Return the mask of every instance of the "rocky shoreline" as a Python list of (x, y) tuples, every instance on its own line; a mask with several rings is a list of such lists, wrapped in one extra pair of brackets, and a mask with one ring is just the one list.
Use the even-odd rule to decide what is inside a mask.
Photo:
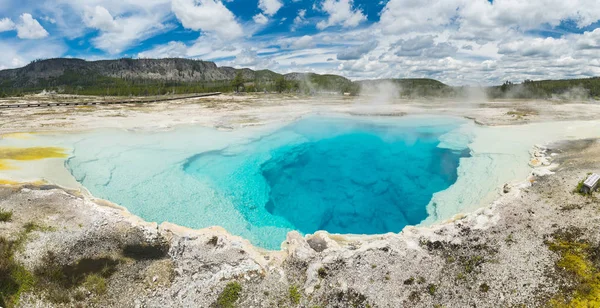
[(600, 169), (600, 163), (594, 159), (600, 152), (600, 145), (595, 139), (560, 143), (532, 151), (532, 159), (548, 162), (535, 170), (529, 180), (517, 187), (505, 187), (505, 194), (490, 206), (432, 227), (409, 227), (399, 234), (364, 237), (338, 236), (322, 232), (304, 237), (295, 232), (290, 233), (281, 251), (266, 251), (255, 248), (246, 240), (229, 234), (221, 228), (191, 230), (167, 223), (159, 225), (144, 222), (121, 208), (58, 187), (27, 185), (0, 188), (0, 208), (13, 213), (10, 221), (0, 223), (0, 232), (4, 249), (14, 247), (12, 260), (30, 277), (29, 285), (20, 285), (13, 302), (22, 307), (165, 307), (350, 307), (455, 307), (540, 306), (597, 300), (597, 282), (587, 280), (565, 258), (574, 258), (586, 266), (585, 273), (599, 274), (600, 260), (593, 252), (597, 250), (600, 237), (596, 230), (600, 223), (597, 199), (573, 193), (573, 189), (587, 172)]

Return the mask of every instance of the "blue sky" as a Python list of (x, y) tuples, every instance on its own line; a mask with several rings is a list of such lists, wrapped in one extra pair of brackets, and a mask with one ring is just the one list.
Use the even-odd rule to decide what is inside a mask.
[(434, 78), (453, 85), (474, 84), (497, 84), (505, 80), (548, 79), (600, 76), (600, 0), (559, 1), (555, 0), (427, 0), (200, 0), (0, 0), (0, 48), (5, 53), (0, 59), (0, 69), (24, 66), (33, 59), (56, 57), (76, 57), (91, 60), (126, 57), (143, 58), (182, 57), (215, 61), (219, 65), (260, 69), (266, 68), (283, 73), (294, 71), (340, 74), (353, 79), (423, 77)]

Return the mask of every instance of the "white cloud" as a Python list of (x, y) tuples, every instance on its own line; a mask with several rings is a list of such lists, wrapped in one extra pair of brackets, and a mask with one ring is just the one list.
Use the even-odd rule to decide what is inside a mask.
[(14, 30), (16, 25), (14, 23), (10, 18), (2, 18), (4, 19), (0, 19), (0, 32), (4, 32)]
[(304, 9), (300, 9), (298, 12), (297, 16), (294, 18), (292, 28), (291, 26), (291, 31), (297, 31), (295, 30), (302, 26), (308, 24), (308, 21), (307, 21), (305, 16), (307, 11)]
[[(457, 14), (457, 9), (463, 1), (472, 1), (470, 0), (434, 0), (424, 3), (418, 0), (390, 0), (381, 13), (380, 24), (384, 31), (389, 34), (396, 34), (416, 31), (421, 32), (428, 31), (450, 23), (451, 19)], [(486, 0), (471, 0), (474, 2), (488, 1)]]
[(600, 28), (594, 29), (596, 30), (586, 32), (577, 38), (576, 47), (576, 48), (581, 50), (594, 49), (600, 49)]
[(17, 36), (22, 39), (39, 39), (47, 37), (49, 34), (40, 24), (37, 20), (33, 18), (31, 14), (25, 13), (20, 16), (21, 22), (16, 26), (17, 32)]
[(135, 15), (116, 19), (117, 26), (112, 30), (104, 31), (98, 36), (91, 40), (95, 47), (106, 51), (112, 54), (118, 54), (123, 52), (138, 42), (142, 41), (155, 35), (172, 29), (175, 26), (162, 24), (162, 16), (158, 15), (148, 16)]
[(14, 38), (15, 39), (0, 40), (0, 50), (2, 50), (2, 57), (0, 57), (0, 70), (25, 66), (33, 60), (58, 57), (63, 56), (67, 49), (62, 43), (47, 39), (42, 41), (44, 48), (39, 48), (40, 41), (21, 40)]
[(242, 28), (237, 22), (233, 13), (226, 8), (219, 0), (172, 0), (172, 10), (185, 28), (189, 29), (217, 34), (220, 37), (230, 39), (241, 37), (243, 34)]
[(263, 25), (268, 23), (268, 18), (261, 13), (258, 14), (254, 16), (253, 15), (253, 19), (255, 23)]
[(265, 58), (259, 56), (256, 50), (249, 48), (247, 48), (238, 53), (233, 61), (224, 63), (226, 65), (237, 67), (251, 68), (256, 69), (271, 69), (277, 66), (279, 64), (271, 58)]
[(564, 20), (574, 20), (579, 27), (587, 26), (600, 19), (600, 1), (594, 0), (573, 0), (569, 1), (555, 0), (532, 0), (528, 1), (506, 0), (496, 0), (491, 3), (486, 0), (433, 0), (425, 2), (417, 0), (390, 0), (386, 5), (381, 14), (380, 24), (385, 32), (389, 34), (398, 34), (412, 32), (424, 32), (455, 24), (461, 27), (461, 31), (485, 31), (497, 28), (517, 28), (523, 30), (534, 29), (543, 25), (557, 26)]
[(87, 7), (84, 13), (83, 20), (86, 26), (97, 29), (103, 31), (119, 31), (121, 30), (118, 23), (115, 21), (113, 17), (107, 9), (101, 6), (97, 6), (93, 7)]
[(328, 19), (326, 21), (322, 21), (317, 24), (317, 28), (322, 30), (331, 26), (340, 25), (344, 27), (356, 27), (362, 22), (366, 20), (366, 17), (361, 10), (355, 9), (353, 7), (353, 0), (326, 0), (322, 3), (322, 7), (321, 9), (329, 15)]
[(170, 58), (185, 57), (187, 56), (188, 46), (181, 42), (172, 41), (165, 45), (155, 46), (153, 49), (139, 53), (137, 56), (139, 58)]
[(377, 47), (378, 42), (374, 40), (373, 41), (367, 42), (358, 46), (350, 48), (347, 48), (337, 54), (337, 60), (355, 60), (359, 59)]
[[(584, 33), (566, 33), (563, 27), (555, 28), (566, 20), (572, 28), (592, 25), (600, 19), (600, 0), (532, 0), (528, 1), (506, 0), (387, 0), (381, 12), (368, 12), (380, 15), (380, 22), (366, 23), (366, 14), (355, 2), (348, 0), (314, 0), (314, 9), (327, 15), (317, 25), (321, 32), (310, 36), (298, 36), (280, 31), (270, 34), (259, 32), (266, 24), (282, 27), (290, 26), (291, 31), (312, 24), (314, 17), (306, 6), (286, 23), (276, 15), (283, 5), (297, 0), (261, 0), (253, 18), (239, 19), (227, 8), (237, 5), (240, 0), (46, 0), (33, 1), (0, 0), (6, 12), (37, 12), (40, 24), (31, 17), (33, 27), (56, 23), (50, 28), (56, 40), (69, 39), (89, 40), (95, 47), (104, 51), (105, 58), (123, 54), (133, 46), (141, 46), (139, 57), (184, 57), (218, 60), (220, 65), (249, 66), (256, 68), (271, 68), (279, 72), (304, 71), (340, 74), (354, 79), (373, 78), (424, 77), (435, 78), (450, 84), (498, 84), (505, 80), (570, 78), (600, 75), (600, 29), (592, 29)], [(195, 42), (176, 41), (154, 46), (143, 45), (146, 39), (173, 29), (179, 21), (184, 27), (203, 33)], [(39, 57), (47, 57), (33, 42), (3, 52), (7, 42), (0, 41), (3, 57), (0, 61), (2, 67), (27, 63), (34, 51), (40, 51)], [(0, 22), (0, 31), (16, 30), (18, 24), (26, 24), (14, 16), (6, 15)], [(553, 39), (542, 34), (551, 31), (556, 35)], [(15, 38), (11, 43), (25, 42)]]
[(271, 16), (275, 15), (283, 5), (281, 1), (279, 0), (259, 0), (259, 7), (266, 15)]
[(548, 57), (568, 53), (569, 43), (563, 39), (555, 39), (550, 37), (545, 39), (539, 38), (524, 38), (500, 43), (498, 46), (498, 53), (504, 55), (517, 55), (525, 57)]
[(291, 48), (296, 49), (304, 49), (309, 48), (315, 46), (315, 44), (312, 37), (308, 35), (305, 35), (296, 40), (291, 44)]

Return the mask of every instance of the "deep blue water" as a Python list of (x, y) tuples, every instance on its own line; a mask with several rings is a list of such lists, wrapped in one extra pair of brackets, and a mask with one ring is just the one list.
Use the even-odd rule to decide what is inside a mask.
[(453, 150), (440, 146), (440, 136), (452, 148), (466, 148), (466, 138), (455, 130), (467, 121), (445, 117), (406, 117), (398, 118), (322, 117), (312, 116), (274, 130), (264, 129), (221, 132), (199, 127), (181, 128), (173, 131), (152, 133), (101, 131), (84, 135), (74, 146), (74, 154), (66, 163), (72, 173), (93, 195), (119, 204), (148, 221), (167, 221), (192, 228), (220, 226), (249, 240), (254, 244), (269, 249), (278, 249), (289, 231), (297, 230), (304, 234), (324, 230), (334, 233), (373, 234), (401, 231), (405, 226), (418, 224), (427, 217), (427, 206), (435, 193), (446, 189), (456, 181), (459, 160), (469, 155), (467, 150)]
[[(302, 233), (312, 233), (319, 230), (325, 230), (333, 233), (376, 234), (401, 231), (406, 225), (416, 225), (428, 217), (426, 207), (435, 193), (447, 188), (455, 182), (460, 158), (468, 156), (468, 151), (458, 151), (437, 147), (440, 143), (439, 137), (457, 126), (456, 122), (444, 123), (419, 123), (399, 125), (343, 118), (308, 118), (283, 128), (272, 135), (238, 149), (201, 154), (193, 158), (184, 168), (187, 173), (203, 180), (211, 179), (215, 188), (231, 198), (239, 211), (253, 225), (272, 224), (276, 225), (281, 222), (273, 219), (268, 214), (281, 219)], [(279, 237), (274, 242), (278, 245), (285, 237)]]

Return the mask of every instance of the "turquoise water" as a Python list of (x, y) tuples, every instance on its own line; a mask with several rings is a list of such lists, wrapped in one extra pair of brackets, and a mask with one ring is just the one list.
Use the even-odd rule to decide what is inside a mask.
[(380, 119), (340, 117), (309, 117), (272, 131), (262, 131), (244, 135), (191, 128), (156, 134), (124, 133), (107, 138), (105, 134), (96, 134), (75, 145), (74, 156), (66, 162), (74, 176), (96, 196), (118, 203), (144, 219), (158, 222), (167, 221), (194, 228), (218, 225), (267, 249), (278, 249), (291, 229), (306, 233), (324, 230), (334, 233), (375, 234), (400, 231), (407, 225), (416, 225), (428, 217), (427, 206), (435, 193), (446, 189), (456, 181), (459, 160), (469, 155), (467, 150), (448, 149), (440, 146), (440, 138), (449, 134), (464, 122), (460, 119), (433, 117), (410, 117), (384, 120)]

